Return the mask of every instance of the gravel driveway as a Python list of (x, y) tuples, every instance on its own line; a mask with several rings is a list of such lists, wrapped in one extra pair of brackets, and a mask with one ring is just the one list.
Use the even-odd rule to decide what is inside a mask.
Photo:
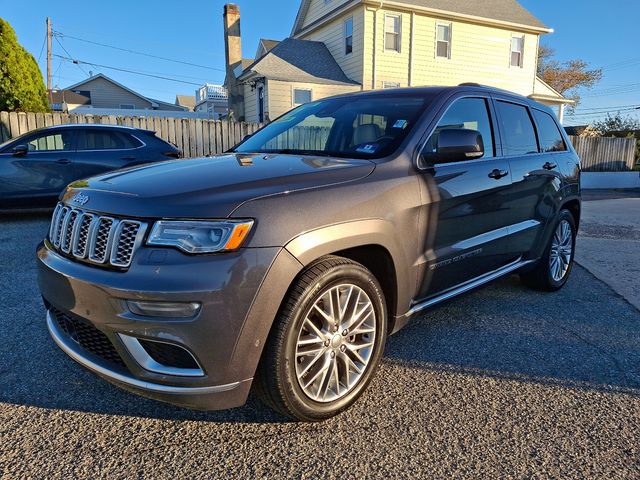
[(251, 399), (248, 406), (230, 411), (206, 413), (183, 410), (130, 395), (102, 381), (73, 363), (49, 340), (35, 280), (34, 249), (47, 230), (47, 216), (0, 217), (0, 339), (0, 477), (4, 479), (47, 478), (441, 478), (451, 477), (640, 478), (640, 311), (581, 267), (576, 267), (567, 288), (555, 295), (527, 291), (514, 276), (415, 318), (407, 328), (390, 339), (380, 371), (365, 396), (348, 412), (323, 424), (291, 424)]

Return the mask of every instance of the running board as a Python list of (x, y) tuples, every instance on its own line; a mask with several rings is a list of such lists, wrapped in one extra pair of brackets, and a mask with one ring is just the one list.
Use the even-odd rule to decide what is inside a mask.
[(410, 309), (403, 317), (409, 317), (425, 309), (483, 285), (519, 269), (534, 262), (535, 260), (519, 260), (501, 268), (470, 281), (433, 298), (417, 304)]

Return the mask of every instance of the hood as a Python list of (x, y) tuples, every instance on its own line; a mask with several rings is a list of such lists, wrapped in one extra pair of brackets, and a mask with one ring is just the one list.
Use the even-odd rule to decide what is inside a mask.
[[(231, 154), (216, 157), (169, 161), (141, 166), (109, 173), (72, 183), (63, 194), (63, 201), (87, 210), (137, 218), (226, 218), (244, 202), (268, 195), (284, 194), (303, 189), (315, 188), (352, 181), (368, 176), (375, 169), (375, 164), (367, 160), (356, 160), (309, 156), (277, 154), (259, 155)], [(83, 194), (74, 201), (79, 192)]]

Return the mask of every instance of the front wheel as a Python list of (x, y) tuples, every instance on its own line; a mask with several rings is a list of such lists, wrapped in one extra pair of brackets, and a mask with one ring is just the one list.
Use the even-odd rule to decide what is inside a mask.
[(259, 369), (257, 381), (258, 393), (267, 404), (284, 415), (303, 421), (317, 421), (329, 418), (345, 410), (355, 402), (369, 383), (378, 365), (385, 345), (387, 324), (385, 302), (379, 283), (372, 273), (362, 265), (342, 257), (327, 257), (310, 266), (295, 282), (271, 331)]
[(557, 219), (555, 229), (543, 256), (536, 267), (532, 270), (520, 275), (523, 282), (533, 288), (549, 291), (556, 291), (562, 288), (567, 282), (573, 266), (577, 231), (574, 216), (567, 210), (562, 210)]

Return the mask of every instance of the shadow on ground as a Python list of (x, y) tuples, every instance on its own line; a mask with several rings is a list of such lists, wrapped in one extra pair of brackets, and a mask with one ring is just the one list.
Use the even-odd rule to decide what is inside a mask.
[[(552, 294), (535, 292), (523, 287), (514, 276), (414, 318), (406, 328), (389, 340), (382, 369), (366, 396), (370, 398), (385, 381), (384, 374), (407, 373), (408, 382), (425, 382), (424, 390), (431, 388), (427, 380), (435, 374), (451, 372), (497, 379), (634, 395), (640, 395), (640, 312), (581, 267), (575, 267), (571, 281), (563, 291)], [(33, 253), (47, 226), (45, 221), (36, 217), (28, 217), (17, 221), (3, 224), (0, 233), (1, 290), (4, 298), (0, 313), (0, 325), (3, 341), (0, 353), (0, 402), (46, 408), (163, 419), (179, 419), (231, 423), (277, 423), (286, 421), (251, 398), (245, 407), (221, 412), (196, 412), (177, 408), (135, 396), (118, 389), (87, 372), (65, 356), (49, 339), (44, 321), (44, 311), (37, 291)]]

